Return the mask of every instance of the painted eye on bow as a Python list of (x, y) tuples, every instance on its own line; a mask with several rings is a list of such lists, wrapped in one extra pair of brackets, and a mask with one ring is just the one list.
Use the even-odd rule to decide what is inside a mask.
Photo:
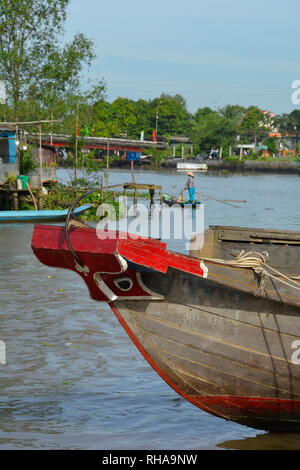
[(121, 290), (126, 292), (132, 289), (133, 283), (132, 279), (128, 277), (124, 277), (122, 278), (116, 279), (114, 280), (114, 284)]

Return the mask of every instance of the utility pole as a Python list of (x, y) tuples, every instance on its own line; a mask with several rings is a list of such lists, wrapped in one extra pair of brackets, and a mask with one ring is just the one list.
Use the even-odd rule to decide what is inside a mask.
[(159, 117), (158, 113), (158, 109), (161, 102), (159, 102), (157, 106), (156, 113), (156, 119), (155, 130), (155, 134), (156, 140), (157, 142), (158, 126), (158, 121)]
[(51, 113), (51, 133), (50, 142), (52, 146), (53, 140), (53, 110)]

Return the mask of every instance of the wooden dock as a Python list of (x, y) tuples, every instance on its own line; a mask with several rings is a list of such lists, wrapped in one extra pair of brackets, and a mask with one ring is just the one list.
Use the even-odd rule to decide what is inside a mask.
[(134, 195), (133, 200), (134, 200), (134, 204), (137, 204), (138, 192), (138, 190), (145, 190), (149, 191), (150, 201), (150, 205), (154, 205), (154, 200), (155, 190), (159, 191), (160, 202), (161, 206), (163, 202), (162, 199), (162, 186), (155, 185), (151, 184), (145, 184), (129, 183), (125, 183), (123, 186), (123, 195), (126, 196), (126, 191), (128, 190), (132, 190), (134, 191)]
[(44, 193), (42, 187), (36, 188), (26, 189), (24, 188), (20, 189), (16, 188), (12, 188), (5, 186), (0, 186), (0, 209), (1, 211), (5, 200), (11, 207), (11, 209), (16, 211), (19, 210), (19, 206), (20, 198), (25, 196), (29, 196), (34, 198), (33, 203), (36, 199), (36, 205), (38, 210), (43, 210), (44, 197)]
[[(7, 207), (11, 210), (18, 211), (20, 207), (20, 198), (29, 196), (34, 205), (36, 210), (43, 210), (44, 206), (44, 201), (45, 195), (42, 187), (34, 188), (23, 188), (11, 187), (4, 185), (0, 187), (0, 211)], [(162, 194), (162, 186), (150, 184), (140, 184), (131, 182), (133, 183), (128, 183), (106, 186), (101, 185), (99, 190), (101, 194), (101, 201), (104, 201), (103, 194), (104, 192), (118, 188), (123, 188), (123, 196), (126, 196), (129, 190), (133, 191), (133, 203), (136, 207), (138, 199), (138, 191), (141, 190), (149, 191), (150, 201), (150, 208), (154, 203), (155, 192), (158, 191), (159, 195), (160, 204), (163, 205)], [(80, 188), (79, 190), (84, 193), (88, 191), (88, 189)]]

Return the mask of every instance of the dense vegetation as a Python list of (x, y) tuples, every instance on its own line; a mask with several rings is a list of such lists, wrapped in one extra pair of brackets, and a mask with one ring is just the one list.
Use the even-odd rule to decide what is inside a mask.
[[(142, 133), (145, 140), (152, 140), (153, 130), (157, 129), (157, 140), (169, 140), (172, 135), (184, 135), (189, 137), (194, 146), (194, 153), (205, 152), (214, 147), (222, 148), (225, 157), (230, 147), (238, 141), (245, 143), (267, 139), (270, 129), (275, 128), (285, 134), (296, 135), (295, 146), (300, 136), (300, 111), (296, 110), (289, 114), (284, 114), (270, 120), (270, 116), (264, 114), (254, 105), (246, 108), (239, 105), (228, 105), (219, 109), (200, 107), (194, 114), (188, 111), (184, 97), (180, 95), (171, 96), (165, 93), (158, 97), (150, 100), (136, 100), (120, 97), (110, 103), (106, 99), (106, 86), (103, 79), (87, 84), (87, 67), (96, 56), (94, 43), (83, 34), (77, 33), (69, 43), (63, 42), (63, 28), (70, 0), (0, 0), (0, 79), (6, 84), (7, 96), (6, 104), (0, 105), (0, 120), (5, 121), (32, 121), (53, 119), (57, 122), (43, 126), (43, 131), (76, 135), (77, 129), (80, 135), (112, 137), (121, 137), (131, 139), (140, 139)], [(275, 140), (268, 139), (268, 147), (276, 151)], [(82, 90), (84, 81), (86, 90)]]

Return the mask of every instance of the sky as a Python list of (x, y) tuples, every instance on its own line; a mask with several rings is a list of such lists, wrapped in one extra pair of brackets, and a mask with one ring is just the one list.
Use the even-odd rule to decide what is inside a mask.
[(254, 105), (278, 114), (290, 112), (294, 109), (300, 109), (300, 105), (292, 101), (293, 92), (292, 83), (300, 79), (300, 45), (299, 22), (300, 4), (299, 0), (205, 0), (109, 0), (71, 0), (65, 27), (65, 37), (68, 42), (77, 31), (83, 33), (94, 42), (97, 57), (84, 77), (103, 78), (106, 83), (106, 99), (111, 102), (118, 97), (125, 97), (135, 100), (157, 98), (163, 93), (171, 95), (180, 94), (186, 101), (188, 110), (192, 113), (205, 106), (217, 109), (227, 104), (247, 106)]

